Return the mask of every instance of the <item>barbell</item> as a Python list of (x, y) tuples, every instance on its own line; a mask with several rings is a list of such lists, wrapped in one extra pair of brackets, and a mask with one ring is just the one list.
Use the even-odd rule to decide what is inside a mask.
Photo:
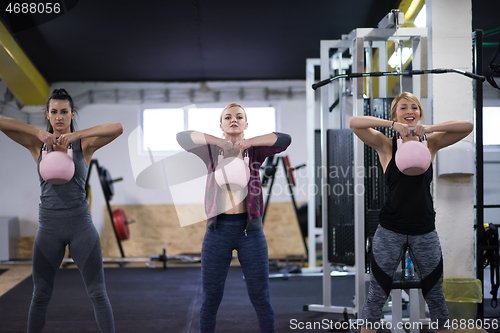
[(113, 210), (113, 222), (117, 235), (121, 242), (130, 238), (130, 233), (128, 225), (135, 222), (135, 219), (132, 219), (128, 220), (122, 208), (118, 208), (118, 209)]
[(369, 77), (392, 76), (401, 76), (406, 75), (410, 76), (415, 75), (434, 74), (438, 74), (453, 73), (461, 74), (470, 78), (484, 82), (486, 77), (458, 69), (430, 69), (428, 70), (411, 70), (403, 71), (381, 72), (357, 73), (341, 74), (321, 81), (312, 85), (312, 89), (316, 90), (317, 89), (334, 81), (335, 80), (343, 78), (354, 78)]
[(108, 170), (103, 167), (98, 168), (99, 177), (105, 198), (109, 201), (111, 200), (114, 194), (114, 190), (113, 183), (119, 181), (123, 180), (123, 178), (121, 177), (116, 179), (112, 179)]

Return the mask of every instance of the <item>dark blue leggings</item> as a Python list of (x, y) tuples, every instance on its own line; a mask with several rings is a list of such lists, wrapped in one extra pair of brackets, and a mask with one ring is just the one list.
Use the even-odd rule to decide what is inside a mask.
[(233, 248), (238, 251), (238, 256), (244, 275), (249, 297), (257, 315), (260, 333), (275, 333), (275, 327), (274, 312), (270, 302), (269, 289), (269, 266), (267, 244), (262, 229), (245, 232), (247, 213), (231, 215), (222, 214), (217, 217), (217, 224), (215, 230), (207, 229), (202, 248), (202, 271), (203, 301), (200, 313), (200, 333), (215, 333), (217, 311), (222, 300), (226, 278), (232, 257)]
[(95, 317), (101, 332), (114, 332), (114, 323), (112, 309), (106, 292), (101, 249), (99, 236), (92, 222), (88, 206), (84, 205), (75, 209), (51, 210), (40, 208), (39, 213), (40, 225), (35, 240), (33, 252), (33, 276), (34, 289), (29, 312), (28, 333), (42, 332), (47, 320), (47, 311), (54, 287), (54, 280), (65, 253), (65, 247), (69, 244), (70, 253), (81, 273), (88, 294), (93, 304)]

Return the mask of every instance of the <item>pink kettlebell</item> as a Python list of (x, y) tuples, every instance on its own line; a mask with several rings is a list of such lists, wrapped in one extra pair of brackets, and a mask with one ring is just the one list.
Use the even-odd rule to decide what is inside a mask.
[(395, 157), (395, 163), (399, 170), (404, 174), (410, 176), (415, 176), (423, 174), (429, 168), (431, 161), (431, 155), (427, 145), (427, 140), (419, 141), (408, 141), (403, 144), (401, 137), (397, 139), (397, 149)]
[(46, 147), (42, 152), (42, 159), (39, 166), (40, 174), (44, 180), (48, 183), (58, 185), (66, 183), (71, 180), (74, 174), (75, 170), (73, 159), (73, 152), (71, 144), (67, 150), (67, 154), (59, 151), (54, 151), (48, 152)]
[(250, 178), (249, 159), (246, 155), (243, 160), (237, 157), (230, 157), (224, 159), (222, 155), (219, 155), (218, 160), (218, 165), (215, 172), (215, 179), (218, 185), (225, 188), (226, 188), (228, 184), (231, 190), (239, 190), (243, 188), (248, 184)]

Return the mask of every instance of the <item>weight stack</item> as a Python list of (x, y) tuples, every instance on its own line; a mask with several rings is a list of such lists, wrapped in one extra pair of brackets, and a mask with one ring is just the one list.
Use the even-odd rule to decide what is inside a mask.
[(354, 176), (353, 163), (354, 159), (353, 144), (353, 132), (349, 129), (330, 129), (327, 133), (327, 162), (328, 168), (327, 172), (328, 206), (328, 258), (329, 262), (342, 265), (353, 266), (355, 262), (354, 243)]
[[(351, 266), (355, 265), (354, 240), (354, 169), (353, 132), (349, 129), (328, 129), (327, 134), (327, 155), (328, 213), (328, 261), (337, 264)], [(385, 199), (385, 178), (376, 151), (365, 144), (364, 153), (366, 175), (364, 183), (365, 187), (365, 245), (374, 235), (379, 222), (379, 213)], [(364, 100), (364, 115), (369, 115), (384, 119), (390, 120), (390, 108), (393, 98), (373, 99), (373, 108), (368, 98)], [(318, 190), (316, 194), (316, 210), (321, 221), (321, 148), (320, 130), (315, 130), (315, 183)], [(375, 128), (385, 135), (391, 137), (397, 134), (388, 128)], [(366, 250), (365, 270), (368, 274), (370, 256)]]
[(321, 176), (318, 171), (320, 166), (322, 165), (321, 160), (321, 139), (320, 130), (315, 130), (315, 173), (314, 171), (315, 177), (315, 188), (318, 189), (315, 193), (315, 215), (317, 218), (316, 223), (316, 227), (322, 228), (322, 211), (321, 188)]
[[(364, 166), (366, 171), (365, 184), (365, 244), (372, 239), (379, 223), (379, 213), (385, 199), (385, 179), (382, 167), (379, 160), (377, 152), (372, 148), (364, 144)], [(364, 116), (372, 116), (383, 119), (390, 120), (390, 108), (393, 98), (381, 98), (377, 99), (364, 99)], [(397, 132), (385, 127), (375, 129), (381, 132), (385, 135), (392, 138)], [(365, 270), (368, 274), (370, 270), (370, 254), (366, 250), (365, 261)], [(370, 103), (373, 102), (373, 107)]]

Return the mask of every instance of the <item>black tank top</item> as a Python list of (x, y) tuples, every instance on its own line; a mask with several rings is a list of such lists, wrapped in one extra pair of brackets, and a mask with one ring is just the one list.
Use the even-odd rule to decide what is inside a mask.
[(432, 197), (430, 191), (430, 187), (433, 177), (433, 172), (432, 163), (425, 173), (418, 176), (408, 176), (403, 174), (397, 167), (395, 163), (395, 154), (397, 150), (397, 142), (396, 137), (393, 137), (392, 159), (389, 163), (385, 172), (386, 188), (386, 197), (385, 202), (380, 212), (380, 225), (385, 228), (398, 233), (410, 235), (416, 235), (428, 233), (435, 229), (435, 214)]

